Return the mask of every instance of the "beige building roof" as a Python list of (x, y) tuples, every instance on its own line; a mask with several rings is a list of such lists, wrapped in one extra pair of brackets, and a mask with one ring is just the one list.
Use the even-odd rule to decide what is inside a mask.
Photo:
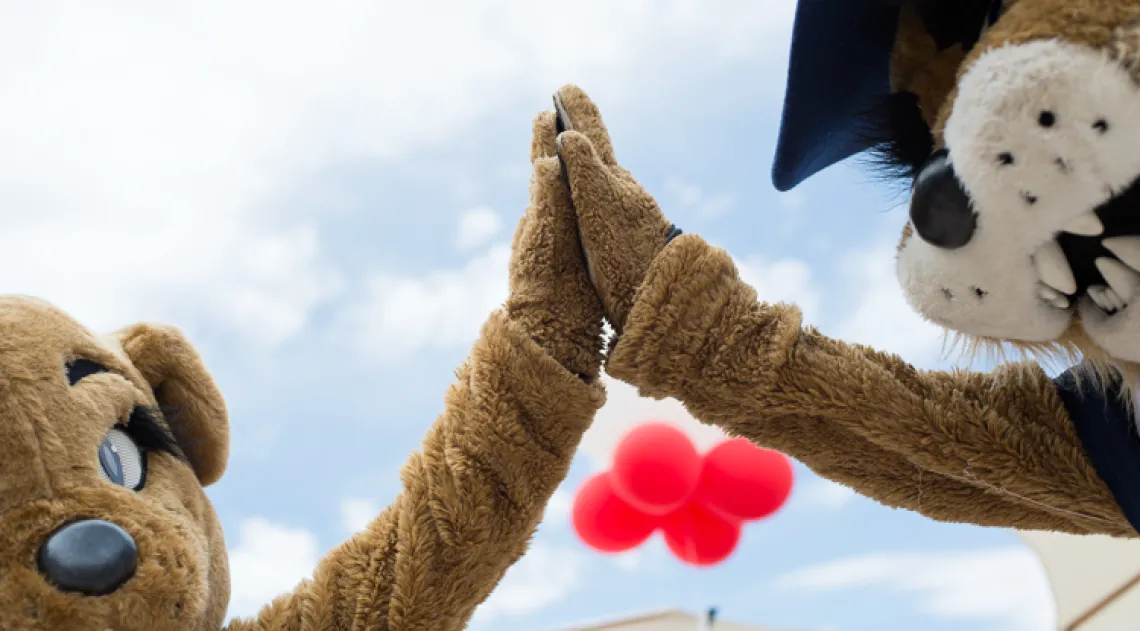
[[(701, 626), (705, 616), (692, 614), (679, 610), (671, 609), (603, 621), (599, 621), (575, 626), (564, 627), (553, 631), (705, 631), (706, 627)], [(709, 631), (791, 631), (765, 627), (739, 624), (717, 619)]]

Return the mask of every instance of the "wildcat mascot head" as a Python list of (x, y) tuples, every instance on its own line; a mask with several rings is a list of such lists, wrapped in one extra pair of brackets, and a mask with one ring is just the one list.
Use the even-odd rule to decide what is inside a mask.
[(1076, 354), (1140, 377), (1140, 0), (801, 0), (797, 12), (784, 117), (773, 173), (775, 187), (786, 191), (828, 166), (865, 151), (911, 185), (908, 221), (898, 248), (897, 275), (908, 301), (925, 318), (974, 342), (1008, 344), (1025, 350)]

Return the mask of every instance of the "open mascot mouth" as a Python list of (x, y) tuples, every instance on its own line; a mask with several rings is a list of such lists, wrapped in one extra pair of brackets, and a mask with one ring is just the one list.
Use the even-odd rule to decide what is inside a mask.
[(975, 337), (1035, 343), (1055, 342), (1077, 322), (1095, 344), (1120, 360), (1140, 361), (1140, 289), (1140, 87), (1130, 66), (1104, 51), (1053, 39), (999, 47), (982, 54), (959, 81), (958, 92), (944, 130), (944, 144), (916, 173), (909, 214), (914, 235), (904, 240), (899, 252), (898, 277), (910, 304), (923, 315), (946, 328)]
[[(1070, 292), (1055, 285), (1067, 282), (1065, 268), (1057, 267), (1060, 283), (1051, 282), (1042, 276), (1041, 297), (1059, 308), (1068, 308), (1082, 297), (1086, 297), (1106, 315), (1112, 315), (1123, 309), (1140, 296), (1137, 291), (1137, 282), (1140, 278), (1140, 176), (1125, 189), (1094, 210), (1092, 215), (1097, 221), (1086, 221), (1091, 232), (1102, 226), (1101, 232), (1086, 235), (1064, 232), (1057, 235), (1056, 241), (1072, 279)], [(1037, 269), (1042, 270), (1042, 264), (1038, 261)]]

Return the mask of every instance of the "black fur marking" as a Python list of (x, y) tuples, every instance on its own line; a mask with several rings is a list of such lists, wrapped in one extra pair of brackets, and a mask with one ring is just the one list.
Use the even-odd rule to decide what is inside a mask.
[(999, 20), (1004, 11), (1004, 0), (879, 0), (883, 3), (901, 7), (910, 5), (916, 9), (924, 27), (934, 40), (939, 50), (945, 50), (960, 44), (966, 52), (975, 46), (984, 32)]
[(924, 25), (933, 38), (939, 50), (945, 50), (960, 44), (966, 52), (975, 46), (984, 30), (999, 18), (1003, 7), (1000, 0), (914, 0)]
[(885, 180), (905, 180), (908, 187), (930, 157), (934, 149), (934, 137), (922, 114), (916, 94), (908, 92), (892, 93), (870, 108), (860, 117), (860, 133), (862, 140), (869, 148), (866, 158), (868, 165)]
[(1099, 119), (1093, 124), (1093, 128), (1102, 134), (1106, 133), (1109, 127), (1108, 122), (1104, 119)]
[(145, 451), (169, 454), (182, 461), (187, 463), (187, 458), (171, 432), (163, 422), (160, 411), (149, 407), (141, 406), (136, 406), (132, 411), (128, 421), (122, 429), (127, 432), (139, 447)]
[[(908, 92), (897, 92), (874, 104), (860, 117), (860, 134), (869, 151), (869, 165), (884, 180), (905, 180), (910, 183), (933, 152), (935, 139), (919, 108), (917, 96)], [(982, 34), (1000, 18), (1004, 7), (1002, 0), (884, 0), (892, 4), (916, 7), (926, 29), (934, 39), (939, 50), (945, 50), (957, 45), (968, 51), (976, 45)], [(998, 157), (1004, 164), (1012, 164), (1013, 155), (1006, 153)]]
[(79, 358), (69, 362), (66, 366), (66, 372), (69, 385), (73, 386), (83, 379), (94, 374), (109, 372), (107, 368), (93, 361), (87, 359)]

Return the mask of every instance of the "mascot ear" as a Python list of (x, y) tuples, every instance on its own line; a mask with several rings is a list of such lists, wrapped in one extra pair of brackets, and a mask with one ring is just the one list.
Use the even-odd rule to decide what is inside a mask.
[(172, 432), (203, 488), (220, 479), (226, 467), (229, 453), (229, 420), (224, 400), (197, 352), (183, 334), (174, 327), (146, 324), (137, 324), (119, 331), (116, 336), (124, 352), (150, 386)]
[(868, 107), (891, 93), (890, 64), (900, 9), (896, 4), (879, 0), (799, 0), (793, 29), (784, 105), (772, 175), (774, 186), (781, 191), (790, 190), (814, 174), (870, 147), (860, 136), (857, 122)]

